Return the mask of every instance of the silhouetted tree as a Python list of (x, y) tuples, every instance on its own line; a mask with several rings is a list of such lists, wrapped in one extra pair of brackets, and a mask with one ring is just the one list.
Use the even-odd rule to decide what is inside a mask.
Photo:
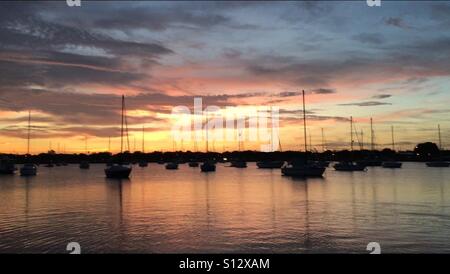
[(415, 153), (419, 155), (417, 156), (421, 159), (425, 160), (439, 156), (440, 152), (439, 148), (438, 147), (435, 143), (429, 142), (425, 142), (427, 143), (421, 143), (416, 146), (414, 150)]

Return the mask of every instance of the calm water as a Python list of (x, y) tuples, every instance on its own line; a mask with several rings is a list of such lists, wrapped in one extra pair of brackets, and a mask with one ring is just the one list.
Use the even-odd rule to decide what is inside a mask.
[(366, 253), (367, 242), (379, 242), (384, 253), (399, 253), (450, 252), (450, 168), (428, 168), (418, 163), (405, 163), (402, 170), (371, 168), (365, 173), (340, 173), (328, 168), (323, 179), (296, 180), (280, 176), (280, 170), (260, 170), (251, 162), (248, 169), (235, 169), (219, 165), (216, 173), (204, 174), (197, 169), (182, 165), (178, 171), (165, 170), (163, 165), (150, 164), (148, 168), (135, 167), (130, 180), (120, 182), (105, 179), (103, 173), (104, 165), (91, 165), (91, 170), (81, 170), (75, 165), (51, 168), (40, 167), (36, 178), (23, 178), (16, 176), (0, 176), (0, 252), (64, 253), (68, 242), (75, 241), (81, 243), (82, 253), (127, 252), (164, 253), (187, 252), (221, 252), (296, 253), (350, 252)]

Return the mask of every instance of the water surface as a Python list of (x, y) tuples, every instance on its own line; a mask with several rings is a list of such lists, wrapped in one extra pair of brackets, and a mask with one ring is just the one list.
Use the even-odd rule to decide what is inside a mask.
[(199, 169), (181, 165), (178, 171), (165, 170), (163, 165), (151, 164), (146, 168), (134, 167), (131, 180), (120, 181), (104, 179), (103, 165), (91, 165), (91, 170), (81, 170), (75, 165), (51, 168), (39, 167), (39, 176), (32, 178), (16, 176), (0, 176), (0, 252), (43, 253), (67, 253), (66, 244), (72, 241), (80, 242), (83, 253), (129, 252), (134, 253), (171, 253), (182, 252), (205, 253), (243, 252), (262, 253), (344, 253), (348, 252), (367, 253), (366, 246), (368, 242), (379, 242), (384, 253), (421, 253), (450, 252), (450, 168), (427, 168), (423, 163), (405, 163), (402, 169), (390, 170), (377, 167), (369, 168), (368, 172), (343, 173), (328, 169), (322, 179), (294, 179), (280, 175), (280, 170), (259, 170), (252, 162), (248, 169), (236, 169), (218, 165), (216, 173), (203, 174)]

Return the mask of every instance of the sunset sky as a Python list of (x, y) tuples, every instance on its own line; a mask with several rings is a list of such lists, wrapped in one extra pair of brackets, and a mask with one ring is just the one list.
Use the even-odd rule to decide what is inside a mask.
[[(60, 152), (85, 152), (84, 137), (88, 137), (88, 151), (106, 151), (110, 136), (112, 151), (120, 149), (120, 96), (126, 94), (131, 149), (141, 150), (142, 126), (146, 128), (146, 151), (171, 150), (173, 145), (170, 133), (172, 107), (182, 105), (193, 108), (194, 97), (202, 97), (203, 105), (230, 106), (278, 106), (280, 110), (280, 137), (283, 150), (302, 150), (301, 89), (307, 90), (308, 128), (313, 148), (321, 149), (321, 127), (324, 131), (328, 148), (339, 149), (349, 146), (349, 115), (354, 117), (358, 131), (364, 130), (364, 141), (369, 142), (369, 119), (374, 118), (377, 147), (390, 146), (390, 127), (395, 126), (397, 148), (411, 149), (420, 141), (437, 141), (437, 124), (441, 125), (444, 148), (450, 146), (450, 2), (382, 1), (382, 7), (368, 7), (365, 1), (337, 2), (164, 2), (150, 1), (136, 2), (104, 1), (100, 2), (82, 1), (82, 7), (67, 7), (65, 1), (39, 2), (0, 3), (0, 152), (25, 153), (28, 110), (32, 113), (32, 153), (45, 152), (51, 147)], [(237, 150), (237, 142), (215, 143), (215, 150)], [(245, 142), (245, 149), (259, 149), (258, 142)], [(183, 143), (183, 150), (193, 149), (193, 144)]]

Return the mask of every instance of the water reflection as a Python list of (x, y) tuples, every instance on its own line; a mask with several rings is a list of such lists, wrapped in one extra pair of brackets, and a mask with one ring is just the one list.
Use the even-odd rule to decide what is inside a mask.
[(280, 253), (365, 252), (365, 246), (372, 241), (381, 242), (383, 252), (450, 252), (450, 244), (447, 237), (450, 231), (450, 202), (446, 191), (450, 169), (429, 169), (420, 164), (406, 163), (402, 170), (369, 169), (368, 173), (342, 173), (327, 170), (324, 178), (301, 179), (280, 176), (280, 170), (260, 170), (250, 163), (248, 169), (234, 169), (219, 165), (216, 173), (202, 173), (183, 164), (177, 172), (166, 171), (162, 165), (150, 164), (148, 168), (135, 169), (130, 180), (104, 179), (102, 165), (91, 165), (89, 172), (79, 170), (77, 166), (40, 169), (37, 177), (4, 176), (0, 185), (0, 252), (65, 252), (65, 245), (70, 241), (81, 242), (83, 252), (259, 252)]

